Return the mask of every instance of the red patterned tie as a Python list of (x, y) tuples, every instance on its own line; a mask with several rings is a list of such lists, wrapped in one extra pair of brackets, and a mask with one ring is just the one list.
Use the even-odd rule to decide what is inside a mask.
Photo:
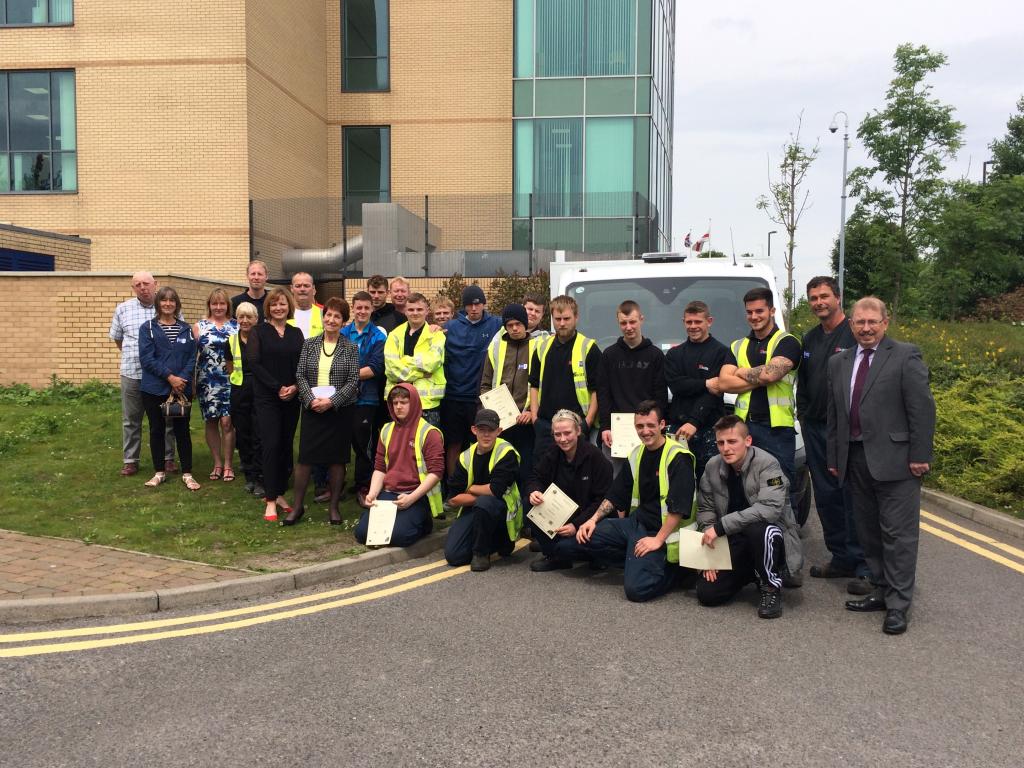
[(861, 438), (860, 403), (863, 388), (870, 366), (870, 360), (874, 349), (863, 349), (863, 358), (855, 376), (849, 415), (850, 438)]

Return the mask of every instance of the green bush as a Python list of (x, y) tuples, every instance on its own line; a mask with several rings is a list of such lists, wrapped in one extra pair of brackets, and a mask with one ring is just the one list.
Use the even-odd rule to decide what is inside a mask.
[[(528, 276), (522, 276), (517, 273), (509, 274), (499, 271), (498, 276), (490, 285), (488, 292), (488, 311), (493, 314), (500, 315), (506, 306), (511, 303), (521, 303), (525, 294), (534, 294), (546, 300), (549, 295), (549, 274), (545, 271), (540, 271)], [(541, 325), (547, 324), (549, 320), (547, 310)]]

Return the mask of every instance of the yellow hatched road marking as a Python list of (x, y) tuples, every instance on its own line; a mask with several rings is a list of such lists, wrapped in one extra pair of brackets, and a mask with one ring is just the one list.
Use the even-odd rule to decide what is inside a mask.
[(942, 525), (961, 534), (982, 542), (1011, 554), (1018, 558), (1024, 560), (1024, 550), (1002, 542), (989, 536), (974, 531), (947, 520), (931, 513), (921, 510), (921, 516), (931, 521)]
[(340, 607), (372, 601), (438, 582), (469, 571), (469, 566), (461, 566), (385, 589), (310, 606), (283, 611), (241, 620), (181, 629), (119, 637), (8, 648), (0, 648), (0, 658), (21, 657), (78, 651), (155, 641), (165, 639), (200, 635), (245, 628), (302, 616), (306, 616)]
[(919, 524), (921, 529), (943, 539), (1018, 572), (1024, 574), (1024, 565), (986, 549), (978, 545), (960, 538), (946, 531), (923, 522)]
[(125, 624), (0, 635), (0, 643), (9, 643), (134, 632), (223, 619), (271, 611), (328, 599), (369, 589), (442, 567), (447, 565), (446, 561), (441, 560), (411, 568), (351, 586), (254, 606), (209, 613)]

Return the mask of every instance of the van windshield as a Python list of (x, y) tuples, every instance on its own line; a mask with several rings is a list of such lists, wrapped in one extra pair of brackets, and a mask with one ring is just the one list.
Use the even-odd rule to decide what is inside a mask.
[(769, 287), (764, 280), (752, 277), (699, 277), (627, 278), (569, 284), (567, 292), (579, 305), (578, 327), (583, 334), (596, 340), (602, 350), (614, 343), (620, 335), (615, 311), (621, 302), (631, 299), (638, 303), (645, 318), (643, 333), (665, 351), (687, 339), (682, 321), (684, 308), (690, 301), (701, 300), (708, 304), (714, 321), (711, 330), (711, 335), (725, 344), (749, 334), (742, 299), (745, 293), (752, 288)]

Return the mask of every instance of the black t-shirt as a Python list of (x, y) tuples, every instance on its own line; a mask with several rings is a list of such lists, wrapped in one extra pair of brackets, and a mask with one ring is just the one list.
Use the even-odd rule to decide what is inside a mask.
[[(662, 450), (653, 451), (643, 450), (639, 464), (639, 504), (635, 512), (638, 522), (653, 536), (662, 526), (661, 513), (660, 484), (658, 474)], [(690, 454), (681, 453), (669, 463), (669, 485), (666, 503), (669, 512), (687, 517), (691, 514), (695, 488), (694, 465)], [(614, 481), (608, 498), (618, 510), (630, 510), (633, 479), (631, 467), (627, 461)]]
[(415, 348), (419, 338), (421, 336), (423, 329), (427, 326), (423, 325), (416, 331), (407, 328), (407, 330), (404, 341), (403, 355), (408, 356), (415, 356)]
[[(767, 387), (761, 386), (751, 392), (750, 404), (747, 421), (766, 424), (770, 422)], [(763, 339), (757, 339), (753, 332), (747, 337), (750, 341), (747, 351), (747, 357), (751, 368), (763, 365), (767, 362), (766, 356), (769, 342), (776, 333), (782, 332), (776, 327), (772, 334)], [(774, 352), (775, 357), (785, 357), (793, 363), (793, 370), (797, 370), (801, 360), (801, 344), (793, 335), (789, 335), (780, 341)]]
[(846, 349), (857, 346), (849, 323), (844, 320), (830, 333), (826, 333), (820, 324), (804, 334), (802, 344), (802, 361), (798, 371), (797, 406), (800, 418), (824, 423), (827, 419), (827, 375), (828, 361), (831, 356)]
[[(575, 412), (582, 416), (586, 416), (586, 409), (581, 408), (576, 393), (572, 370), (572, 348), (576, 338), (574, 334), (572, 339), (564, 343), (555, 338), (546, 356), (544, 382), (540, 381), (540, 360), (538, 352), (534, 352), (530, 369), (530, 387), (539, 389), (540, 403), (538, 414), (540, 418), (549, 419), (559, 410), (564, 408)], [(585, 357), (584, 362), (588, 391), (596, 391), (601, 354), (596, 344), (592, 344)]]
[[(491, 450), (483, 454), (474, 449), (473, 458), (473, 485), (489, 484), (492, 494), (500, 499), (517, 480), (519, 466), (514, 452), (510, 451), (497, 462), (492, 473), (488, 467), (491, 457)], [(468, 487), (468, 474), (462, 465), (460, 456), (460, 461), (456, 462), (455, 470), (452, 476), (449, 489), (449, 497), (455, 496), (466, 491)]]
[(233, 317), (237, 317), (237, 310), (241, 303), (248, 302), (255, 306), (258, 317), (258, 322), (264, 321), (264, 303), (266, 296), (266, 292), (262, 298), (256, 299), (252, 298), (246, 291), (231, 298), (232, 313)]

